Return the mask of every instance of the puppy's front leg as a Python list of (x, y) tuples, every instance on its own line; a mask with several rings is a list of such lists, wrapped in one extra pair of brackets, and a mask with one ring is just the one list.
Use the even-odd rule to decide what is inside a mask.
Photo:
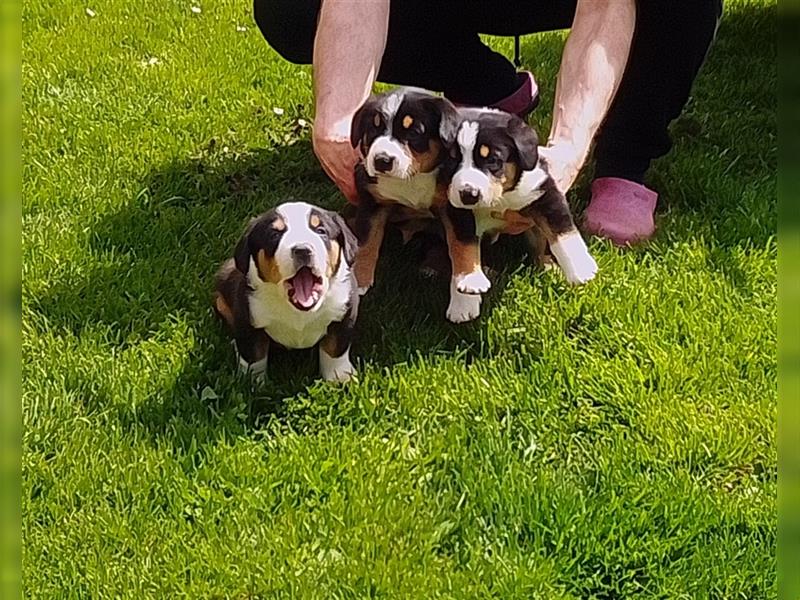
[(357, 210), (355, 220), (355, 233), (359, 243), (359, 247), (356, 257), (354, 269), (359, 295), (364, 295), (373, 284), (376, 266), (379, 256), (389, 212), (389, 208), (377, 204), (373, 198), (367, 194), (362, 194)]
[(332, 322), (319, 345), (319, 359), (321, 376), (326, 380), (344, 383), (350, 380), (355, 371), (349, 356), (350, 346), (352, 341), (355, 322), (355, 315), (357, 308), (353, 304), (341, 322)]
[(239, 356), (239, 367), (241, 372), (252, 375), (258, 378), (262, 378), (266, 375), (266, 371), (270, 341), (269, 337), (264, 330), (256, 329), (251, 326), (238, 326), (234, 334), (235, 345)]
[(528, 245), (532, 260), (535, 265), (545, 270), (548, 270), (556, 266), (552, 256), (547, 253), (547, 248), (548, 244), (547, 239), (544, 233), (537, 225), (533, 225), (530, 229), (526, 230), (523, 234)]
[(447, 318), (454, 323), (468, 322), (480, 314), (481, 294), (489, 289), (491, 285), (482, 268), (480, 256), (480, 241), (477, 235), (474, 216), (470, 211), (453, 207), (449, 203), (441, 213), (443, 224), (445, 229), (452, 266), (452, 274), (450, 296), (450, 304), (447, 311)]
[(573, 220), (566, 198), (553, 184), (544, 195), (525, 208), (519, 211), (522, 215), (532, 217), (544, 233), (550, 245), (550, 249), (569, 284), (579, 284), (584, 283), (594, 278), (598, 268)]

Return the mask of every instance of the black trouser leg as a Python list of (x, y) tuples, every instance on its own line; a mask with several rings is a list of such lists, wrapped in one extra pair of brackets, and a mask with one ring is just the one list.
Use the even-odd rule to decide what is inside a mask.
[[(569, 27), (573, 19), (576, 0), (511, 0), (460, 2), (453, 0), (397, 0), (392, 2), (388, 37), (379, 77), (382, 82), (418, 86), (445, 93), (452, 100), (466, 104), (491, 104), (513, 93), (518, 83), (514, 67), (506, 58), (490, 49), (479, 40), (478, 32), (500, 35), (524, 34)], [(710, 46), (721, 9), (721, 0), (638, 0), (636, 29), (628, 65), (614, 102), (596, 139), (597, 176), (616, 176), (640, 181), (651, 160), (666, 153), (670, 147), (667, 125), (680, 114), (688, 98), (692, 83)], [(283, 56), (292, 62), (309, 63), (312, 57), (313, 43), (320, 0), (254, 0), (255, 18), (267, 41)]]
[[(378, 78), (381, 82), (405, 85), (413, 85), (442, 92), (454, 102), (478, 105), (492, 104), (512, 94), (519, 86), (515, 67), (506, 57), (492, 50), (479, 39), (479, 32), (501, 35), (548, 30), (570, 26), (575, 0), (555, 4), (557, 8), (550, 8), (543, 2), (514, 2), (507, 0), (496, 2), (467, 2), (439, 0), (399, 0), (391, 3), (388, 39)], [(254, 0), (255, 19), (264, 37), (276, 51), (289, 61), (302, 64), (311, 63), (320, 0)]]
[(669, 123), (679, 116), (689, 98), (691, 87), (712, 42), (722, 7), (722, 0), (638, 0), (637, 5), (637, 24), (627, 67), (614, 101), (596, 139), (595, 154), (597, 177), (613, 176), (641, 182), (652, 160), (667, 153), (671, 146), (668, 130)]
[(264, 37), (271, 47), (288, 61), (298, 64), (308, 64), (312, 63), (314, 41), (318, 15), (321, 5), (321, 0), (254, 0), (254, 19)]

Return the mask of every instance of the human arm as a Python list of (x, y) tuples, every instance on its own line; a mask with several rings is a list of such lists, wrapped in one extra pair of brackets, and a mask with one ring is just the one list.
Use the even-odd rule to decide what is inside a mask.
[(571, 187), (586, 159), (593, 139), (610, 106), (625, 70), (634, 30), (636, 13), (635, 0), (578, 0), (573, 24), (564, 48), (556, 89), (552, 125), (547, 147), (542, 149), (543, 156), (549, 161), (552, 174), (559, 188), (565, 192)]
[(314, 150), (324, 169), (351, 202), (357, 200), (353, 172), (359, 154), (350, 144), (350, 129), (352, 117), (369, 95), (378, 73), (387, 38), (389, 15), (389, 0), (322, 0), (313, 53), (315, 105), (313, 140)]

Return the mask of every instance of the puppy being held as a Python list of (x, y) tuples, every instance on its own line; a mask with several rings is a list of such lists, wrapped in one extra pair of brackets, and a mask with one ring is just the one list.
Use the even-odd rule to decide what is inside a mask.
[(233, 257), (223, 264), (216, 275), (214, 305), (217, 314), (226, 324), (235, 342), (241, 367), (246, 371), (259, 375), (265, 373), (269, 347), (273, 342), (289, 349), (309, 348), (319, 343), (319, 366), (322, 377), (330, 381), (347, 381), (355, 371), (348, 356), (358, 309), (358, 295), (352, 268), (357, 250), (357, 241), (340, 215), (303, 202), (289, 202), (253, 219), (236, 245)]
[(359, 148), (363, 158), (356, 166), (355, 177), (359, 200), (356, 212), (354, 229), (360, 243), (355, 269), (360, 293), (365, 293), (374, 282), (374, 273), (387, 222), (398, 223), (407, 238), (422, 227), (421, 223), (434, 217), (433, 210), (446, 204), (447, 181), (440, 178), (440, 167), (448, 151), (439, 133), (443, 122), (454, 122), (457, 115), (455, 107), (447, 100), (420, 89), (405, 87), (369, 98), (354, 116), (351, 131), (351, 142), (354, 148)]
[[(444, 221), (454, 267), (451, 285), (451, 306), (448, 312), (457, 320), (467, 321), (477, 317), (480, 310), (480, 294), (488, 289), (489, 283), (482, 270), (480, 255), (480, 240), (486, 235), (496, 236), (502, 233), (515, 234), (525, 233), (530, 241), (543, 237), (569, 283), (580, 284), (591, 280), (597, 272), (597, 265), (575, 225), (566, 199), (549, 174), (546, 162), (539, 154), (537, 134), (517, 116), (492, 109), (470, 109), (460, 109), (455, 132), (443, 132), (444, 137), (455, 137), (456, 143), (444, 171), (450, 182), (448, 189), (448, 204)], [(544, 249), (537, 243), (540, 254)]]

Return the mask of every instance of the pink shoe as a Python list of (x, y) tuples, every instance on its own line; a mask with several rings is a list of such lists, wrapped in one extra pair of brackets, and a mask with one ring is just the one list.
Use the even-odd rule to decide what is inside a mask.
[(523, 119), (535, 109), (539, 102), (539, 94), (538, 87), (532, 74), (527, 71), (522, 71), (517, 74), (520, 86), (513, 94), (493, 104), (491, 108), (496, 108), (518, 116)]
[[(490, 108), (495, 108), (518, 116), (523, 119), (537, 107), (539, 102), (539, 94), (538, 87), (531, 73), (527, 71), (517, 72), (519, 85), (518, 89), (513, 93), (505, 98), (491, 105)], [(470, 105), (455, 102), (455, 106), (465, 107)]]
[(649, 239), (655, 233), (654, 213), (656, 206), (658, 194), (643, 185), (624, 179), (613, 177), (606, 177), (593, 180), (591, 201), (584, 214), (584, 229), (587, 233), (610, 239), (615, 245), (624, 246)]

